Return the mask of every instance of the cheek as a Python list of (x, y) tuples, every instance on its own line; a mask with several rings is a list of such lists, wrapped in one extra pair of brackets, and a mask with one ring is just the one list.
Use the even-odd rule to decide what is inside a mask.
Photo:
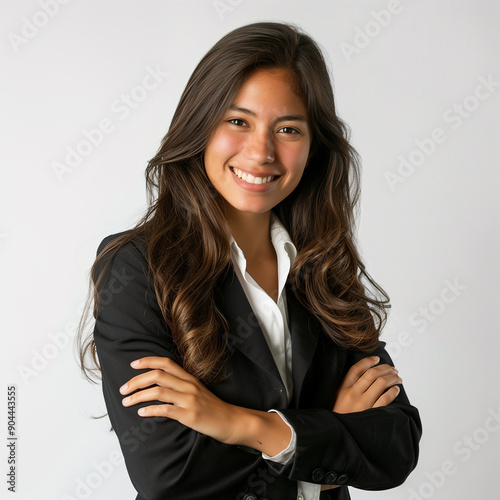
[(214, 137), (209, 143), (207, 147), (205, 156), (208, 161), (215, 160), (220, 162), (224, 162), (236, 154), (240, 148), (240, 140), (233, 135), (220, 132), (214, 136)]
[(280, 156), (283, 163), (291, 170), (297, 173), (302, 172), (305, 167), (307, 163), (309, 152), (309, 148), (302, 146), (297, 145), (297, 147), (289, 147), (283, 150)]

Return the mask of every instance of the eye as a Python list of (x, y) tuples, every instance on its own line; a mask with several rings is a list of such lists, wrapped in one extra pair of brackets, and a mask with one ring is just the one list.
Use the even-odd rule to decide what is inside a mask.
[(281, 132), (282, 132), (286, 134), (297, 134), (300, 132), (294, 128), (290, 127), (283, 127), (278, 131)]
[(232, 119), (228, 120), (228, 122), (236, 126), (244, 126), (246, 125), (245, 121), (244, 121), (240, 119), (234, 118), (236, 119)]

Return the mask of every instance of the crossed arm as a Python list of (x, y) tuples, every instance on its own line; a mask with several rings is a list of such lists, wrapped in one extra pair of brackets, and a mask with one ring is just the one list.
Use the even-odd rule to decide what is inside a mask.
[[(271, 456), (276, 455), (287, 447), (291, 437), (291, 430), (277, 413), (259, 411), (237, 406), (224, 402), (208, 390), (205, 386), (170, 359), (165, 357), (145, 357), (131, 363), (132, 368), (150, 370), (134, 377), (120, 388), (120, 393), (125, 396), (121, 403), (126, 407), (154, 401), (166, 403), (139, 407), (138, 414), (142, 417), (167, 417), (225, 444), (247, 446)], [(380, 359), (376, 356), (361, 359), (350, 368), (338, 390), (334, 406), (331, 411), (342, 414), (356, 412), (388, 405), (396, 398), (400, 391), (398, 386), (402, 381), (394, 367), (386, 364), (378, 365)], [(324, 485), (323, 489), (338, 487)]]

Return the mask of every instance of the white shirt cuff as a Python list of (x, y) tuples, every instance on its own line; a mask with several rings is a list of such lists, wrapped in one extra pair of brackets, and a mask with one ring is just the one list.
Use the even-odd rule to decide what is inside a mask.
[(288, 422), (282, 414), (276, 410), (272, 409), (268, 411), (277, 413), (291, 430), (292, 435), (289, 443), (287, 447), (282, 451), (276, 455), (272, 457), (269, 456), (264, 453), (262, 455), (264, 459), (273, 461), (284, 465), (288, 463), (294, 454), (296, 450), (296, 446), (297, 438), (296, 433), (294, 429)]

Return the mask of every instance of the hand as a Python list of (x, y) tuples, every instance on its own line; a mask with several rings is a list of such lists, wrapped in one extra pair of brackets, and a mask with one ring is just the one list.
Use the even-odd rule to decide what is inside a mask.
[(333, 411), (339, 413), (349, 413), (362, 411), (370, 408), (374, 408), (388, 405), (396, 398), (400, 391), (397, 385), (402, 383), (402, 379), (398, 375), (398, 371), (392, 366), (385, 364), (376, 366), (380, 359), (376, 356), (362, 359), (351, 367), (343, 380), (341, 385), (338, 390), (334, 406)]
[(142, 407), (138, 410), (138, 414), (143, 417), (157, 416), (170, 418), (194, 430), (227, 444), (236, 444), (234, 434), (238, 417), (238, 407), (225, 403), (210, 392), (204, 385), (169, 358), (163, 357), (146, 357), (135, 361), (130, 365), (135, 369), (149, 369), (151, 370), (134, 377), (119, 390), (124, 395), (132, 394), (123, 400), (122, 404), (127, 407), (146, 402), (159, 401), (167, 404), (158, 404)]
[(285, 449), (291, 438), (291, 431), (278, 414), (244, 408), (226, 403), (215, 396), (204, 385), (168, 357), (144, 357), (130, 364), (135, 369), (152, 369), (135, 377), (119, 389), (122, 395), (132, 394), (121, 402), (127, 407), (141, 403), (153, 401), (159, 401), (167, 404), (140, 407), (138, 414), (143, 417), (157, 416), (170, 418), (194, 430), (226, 444), (235, 444), (244, 445), (273, 456)]

